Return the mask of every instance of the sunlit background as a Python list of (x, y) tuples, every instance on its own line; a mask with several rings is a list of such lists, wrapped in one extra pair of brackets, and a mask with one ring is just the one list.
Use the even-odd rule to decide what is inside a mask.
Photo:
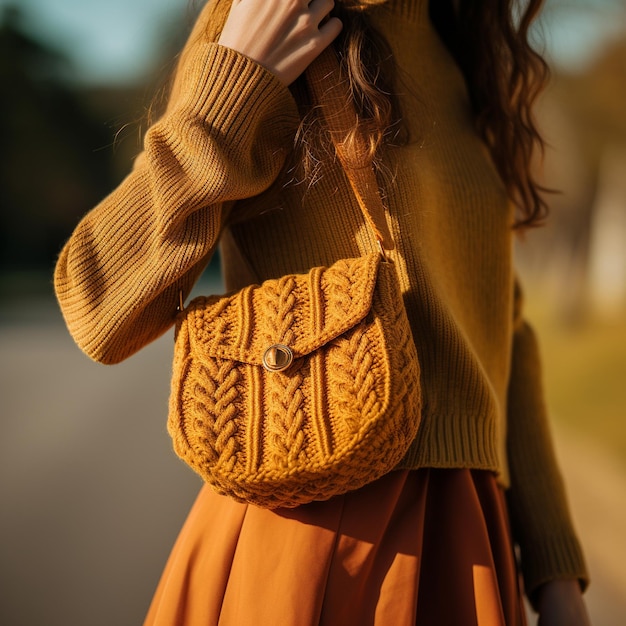
[[(172, 338), (169, 334), (123, 364), (110, 368), (89, 362), (70, 341), (52, 296), (51, 274), (56, 254), (81, 215), (120, 181), (138, 151), (150, 104), (171, 70), (171, 62), (194, 18), (189, 0), (0, 0), (0, 407), (0, 624), (8, 626), (131, 626), (140, 625), (167, 555), (200, 483), (171, 453), (165, 425)], [(560, 190), (547, 196), (553, 212), (548, 226), (527, 236), (518, 248), (519, 267), (527, 292), (528, 310), (542, 341), (547, 392), (557, 447), (580, 534), (586, 547), (593, 583), (587, 597), (596, 626), (626, 624), (626, 176), (626, 0), (549, 0), (534, 37), (552, 65), (553, 79), (536, 111), (550, 146), (537, 170), (546, 186)], [(215, 266), (205, 279), (204, 290), (220, 288)]]

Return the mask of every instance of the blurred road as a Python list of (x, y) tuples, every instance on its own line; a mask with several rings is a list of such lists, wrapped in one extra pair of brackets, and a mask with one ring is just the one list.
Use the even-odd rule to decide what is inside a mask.
[[(30, 322), (14, 312), (0, 324), (0, 395), (2, 411), (0, 446), (0, 623), (4, 626), (140, 626), (167, 554), (199, 486), (196, 476), (174, 457), (165, 428), (172, 340), (170, 333), (124, 363), (111, 368), (90, 362), (73, 344), (52, 304), (30, 304), (21, 310), (30, 312)], [(585, 544), (593, 580), (587, 599), (596, 626), (622, 626), (626, 619), (626, 470), (600, 450), (559, 428), (557, 442), (577, 523)]]

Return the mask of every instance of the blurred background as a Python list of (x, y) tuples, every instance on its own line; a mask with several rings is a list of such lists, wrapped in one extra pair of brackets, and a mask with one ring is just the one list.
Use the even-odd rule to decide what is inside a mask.
[[(0, 0), (0, 410), (0, 625), (9, 626), (133, 626), (141, 623), (168, 553), (200, 483), (172, 453), (165, 429), (172, 338), (169, 334), (113, 369), (90, 362), (71, 342), (52, 296), (51, 274), (57, 253), (79, 218), (122, 179), (138, 151), (148, 109), (171, 71), (171, 60), (192, 24), (195, 9), (185, 0)], [(528, 234), (518, 247), (519, 267), (527, 293), (528, 310), (542, 341), (547, 392), (558, 451), (579, 531), (584, 540), (593, 582), (587, 598), (596, 625), (626, 624), (626, 158), (626, 0), (549, 0), (534, 37), (552, 65), (553, 78), (536, 111), (550, 145), (537, 170), (547, 186), (560, 191), (547, 197), (553, 213), (548, 226)], [(205, 292), (220, 289), (219, 266), (213, 263), (200, 288)]]

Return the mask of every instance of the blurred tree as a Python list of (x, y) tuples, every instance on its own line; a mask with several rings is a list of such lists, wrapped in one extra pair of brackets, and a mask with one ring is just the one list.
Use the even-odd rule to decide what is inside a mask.
[(0, 27), (0, 80), (3, 86), (4, 97), (0, 101), (0, 163), (0, 269), (50, 268), (58, 251), (58, 242), (68, 234), (79, 215), (102, 195), (111, 184), (111, 167), (106, 152), (96, 150), (110, 142), (110, 133), (102, 123), (95, 120), (86, 109), (83, 96), (71, 87), (67, 78), (71, 70), (65, 58), (27, 35), (21, 25), (20, 11), (13, 6), (4, 10)]
[[(608, 42), (603, 51), (583, 70), (574, 74), (555, 71), (550, 86), (537, 108), (538, 117), (549, 144), (541, 172), (544, 184), (560, 192), (545, 196), (551, 208), (551, 217), (546, 228), (534, 236), (525, 256), (526, 263), (534, 266), (536, 275), (553, 279), (551, 291), (556, 298), (557, 312), (563, 320), (576, 324), (584, 321), (594, 304), (590, 299), (590, 270), (594, 252), (592, 243), (598, 211), (602, 209), (602, 199), (611, 196), (615, 211), (626, 213), (626, 195), (619, 177), (606, 177), (607, 169), (624, 168), (616, 159), (623, 160), (626, 148), (626, 37)], [(546, 274), (545, 267), (553, 268)]]
[[(81, 86), (74, 81), (71, 64), (62, 54), (28, 34), (22, 12), (17, 6), (8, 6), (0, 13), (0, 77), (4, 96), (0, 101), (0, 271), (3, 276), (25, 270), (50, 273), (59, 250), (81, 216), (93, 206), (122, 179), (139, 149), (143, 124), (147, 119), (147, 111), (159, 84), (166, 84), (171, 71), (173, 58), (193, 21), (194, 11), (178, 20), (168, 20), (163, 38), (162, 53), (167, 62), (155, 61), (156, 70), (133, 86)], [(7, 285), (0, 281), (0, 296)]]

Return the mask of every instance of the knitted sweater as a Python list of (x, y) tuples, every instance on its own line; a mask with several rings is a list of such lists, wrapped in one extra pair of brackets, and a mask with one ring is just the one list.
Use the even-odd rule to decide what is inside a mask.
[[(582, 554), (571, 524), (561, 479), (554, 458), (542, 394), (537, 347), (533, 333), (521, 316), (521, 298), (512, 267), (513, 212), (503, 185), (474, 126), (464, 78), (429, 22), (427, 0), (395, 0), (372, 10), (372, 22), (387, 37), (403, 76), (402, 109), (412, 142), (386, 150), (383, 160), (393, 182), (385, 186), (387, 220), (396, 245), (392, 252), (420, 360), (424, 408), (419, 432), (405, 459), (404, 467), (476, 468), (495, 471), (508, 491), (514, 534), (520, 545), (527, 592), (547, 580), (560, 577), (586, 579)], [(274, 184), (291, 150), (300, 115), (293, 95), (277, 78), (254, 61), (204, 38), (207, 11), (203, 11), (183, 52), (167, 110), (146, 133), (144, 149), (127, 178), (82, 220), (59, 256), (55, 277), (56, 291), (69, 330), (80, 347), (93, 359), (106, 363), (118, 363), (172, 327), (180, 288), (188, 293), (220, 241), (227, 290), (363, 254), (373, 249), (372, 237), (339, 164), (328, 163), (313, 186)]]

